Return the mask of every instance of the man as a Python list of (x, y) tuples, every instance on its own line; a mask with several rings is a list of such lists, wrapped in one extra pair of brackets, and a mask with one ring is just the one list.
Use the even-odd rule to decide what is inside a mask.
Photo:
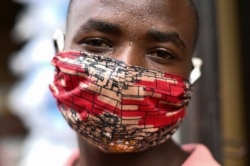
[(58, 53), (52, 61), (56, 68), (55, 81), (49, 86), (58, 103), (59, 107), (65, 118), (78, 134), (80, 152), (69, 165), (90, 166), (123, 165), (136, 166), (152, 166), (207, 165), (211, 166), (218, 165), (206, 148), (201, 145), (196, 146), (188, 145), (180, 147), (172, 141), (171, 136), (185, 116), (185, 109), (191, 96), (191, 89), (188, 81), (192, 66), (191, 59), (196, 44), (198, 21), (196, 11), (191, 1), (187, 0), (141, 0), (137, 1), (131, 0), (74, 0), (70, 3), (64, 46), (58, 46)]

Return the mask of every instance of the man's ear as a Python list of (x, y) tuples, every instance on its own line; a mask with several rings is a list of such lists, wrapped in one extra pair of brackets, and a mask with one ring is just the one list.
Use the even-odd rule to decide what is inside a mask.
[(63, 32), (59, 29), (58, 29), (54, 32), (53, 36), (54, 48), (55, 46), (56, 53), (63, 51), (64, 49), (65, 36)]
[(201, 74), (201, 69), (202, 63), (203, 63), (201, 59), (197, 57), (193, 57), (192, 60), (193, 69), (192, 70), (190, 75), (190, 79), (189, 79), (191, 84), (193, 84), (200, 78)]

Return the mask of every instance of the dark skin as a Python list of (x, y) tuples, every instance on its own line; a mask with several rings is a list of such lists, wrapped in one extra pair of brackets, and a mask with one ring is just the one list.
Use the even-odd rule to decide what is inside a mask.
[[(106, 56), (123, 61), (129, 64), (180, 75), (188, 79), (191, 69), (191, 59), (195, 45), (197, 30), (197, 24), (194, 12), (192, 8), (187, 0), (142, 0), (138, 1), (132, 0), (74, 0), (69, 12), (67, 29), (65, 39), (65, 50), (79, 50)], [(132, 153), (104, 153), (94, 146), (91, 145), (79, 136), (79, 143), (81, 155), (77, 165), (82, 166), (111, 166), (115, 165), (124, 166), (179, 166), (186, 160), (189, 154), (185, 152), (178, 146), (171, 139), (162, 144), (142, 152)]]

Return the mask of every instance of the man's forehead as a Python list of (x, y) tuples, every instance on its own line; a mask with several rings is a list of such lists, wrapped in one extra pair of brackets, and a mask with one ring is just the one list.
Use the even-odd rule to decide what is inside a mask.
[(159, 27), (163, 24), (172, 24), (179, 21), (179, 17), (183, 17), (183, 13), (187, 12), (185, 4), (176, 2), (185, 1), (187, 0), (142, 0), (138, 1), (130, 0), (83, 0), (85, 1), (79, 0), (73, 0), (73, 5), (70, 10), (69, 16), (71, 24), (75, 25), (81, 23), (79, 22), (85, 23), (88, 19), (95, 18), (102, 19), (111, 21), (111, 22), (115, 20), (119, 22), (126, 21), (122, 23), (130, 23), (134, 21), (144, 21), (140, 23), (142, 23), (147, 20), (151, 20), (150, 21), (153, 26), (156, 22)]
[(182, 32), (187, 31), (183, 29), (190, 29), (190, 32), (188, 34), (196, 36), (197, 30), (197, 21), (194, 14), (193, 9), (190, 8), (190, 0), (140, 0), (138, 1), (132, 0), (72, 0), (69, 12), (67, 24), (67, 35), (74, 33), (82, 29), (81, 26), (86, 24), (89, 20), (94, 19), (98, 20), (102, 22), (114, 23), (118, 25), (122, 25), (122, 28), (127, 27), (127, 30), (136, 30), (134, 26), (136, 25), (145, 30), (150, 27), (159, 30), (163, 32), (170, 31), (174, 31), (179, 32), (182, 37)]
[(134, 6), (141, 7), (148, 6), (152, 7), (156, 6), (160, 8), (164, 4), (165, 7), (175, 6), (174, 5), (178, 6), (178, 4), (185, 2), (192, 2), (192, 0), (137, 0), (139, 1), (133, 0), (83, 0), (85, 1), (79, 0), (71, 0), (70, 2), (70, 6), (72, 6), (72, 4), (75, 4), (74, 7), (78, 7), (82, 6), (82, 7), (86, 6), (86, 7), (90, 4), (94, 4), (98, 6), (100, 6), (98, 5), (105, 7), (118, 6), (129, 7), (127, 6), (136, 7)]
[[(129, 13), (132, 14), (142, 15), (146, 17), (150, 14), (152, 16), (153, 12), (159, 16), (156, 17), (164, 17), (164, 15), (168, 15), (171, 17), (174, 15), (181, 15), (186, 12), (188, 12), (191, 10), (186, 10), (187, 5), (187, 1), (191, 1), (189, 0), (141, 0), (137, 1), (131, 0), (83, 0), (85, 1), (79, 0), (72, 0), (70, 5), (69, 14), (70, 16), (73, 12), (74, 17), (83, 17), (90, 12), (92, 16), (95, 13), (101, 13), (104, 15), (108, 13), (112, 13), (115, 15), (125, 15)], [(131, 20), (134, 17), (130, 17)]]

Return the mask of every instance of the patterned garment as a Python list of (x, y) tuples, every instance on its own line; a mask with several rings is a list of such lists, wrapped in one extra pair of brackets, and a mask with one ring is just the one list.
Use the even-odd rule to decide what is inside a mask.
[(173, 134), (185, 115), (185, 109), (191, 97), (191, 86), (185, 79), (179, 76), (140, 67), (127, 65), (123, 62), (102, 56), (95, 55), (74, 51), (67, 51), (56, 54), (51, 63), (56, 67), (54, 82), (49, 86), (58, 103), (59, 108), (71, 127), (77, 131), (85, 139), (102, 150), (108, 152), (128, 152), (141, 151), (166, 141)]

